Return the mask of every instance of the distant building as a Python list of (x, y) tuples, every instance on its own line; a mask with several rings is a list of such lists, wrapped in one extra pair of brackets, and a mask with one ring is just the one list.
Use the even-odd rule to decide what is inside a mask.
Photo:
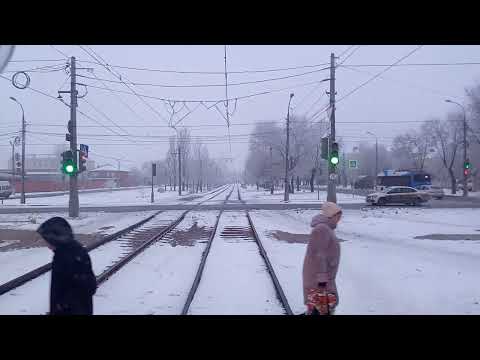
[[(25, 189), (26, 193), (33, 192), (69, 191), (69, 176), (64, 174), (60, 169), (61, 160), (58, 156), (52, 155), (30, 155), (26, 157), (25, 166)], [(135, 186), (137, 183), (132, 175), (129, 171), (120, 171), (116, 169), (111, 165), (107, 165), (95, 168), (95, 162), (89, 159), (87, 162), (87, 171), (78, 175), (78, 183), (79, 189), (105, 188)], [(7, 169), (0, 169), (0, 180), (12, 181), (11, 159), (10, 158)], [(14, 186), (15, 192), (21, 192), (21, 172), (17, 171), (14, 178)]]
[(108, 164), (96, 168), (88, 172), (88, 180), (90, 183), (94, 183), (100, 187), (123, 187), (134, 186), (136, 182), (130, 171), (119, 170), (113, 166)]

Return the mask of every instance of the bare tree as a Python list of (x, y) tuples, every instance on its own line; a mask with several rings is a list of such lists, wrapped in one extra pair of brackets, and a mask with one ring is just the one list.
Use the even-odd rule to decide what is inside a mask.
[(411, 166), (415, 169), (420, 170), (424, 169), (426, 159), (433, 144), (432, 138), (430, 136), (426, 136), (425, 131), (420, 131), (414, 130), (402, 135), (396, 136), (393, 141), (392, 152), (401, 165), (408, 164), (407, 167)]
[(456, 113), (448, 115), (447, 121), (433, 120), (428, 121), (425, 125), (425, 130), (428, 129), (434, 147), (439, 155), (446, 170), (447, 170), (450, 177), (452, 195), (456, 193), (456, 180), (455, 173), (453, 169), (458, 149), (461, 143), (461, 131), (458, 120), (453, 122), (463, 115)]

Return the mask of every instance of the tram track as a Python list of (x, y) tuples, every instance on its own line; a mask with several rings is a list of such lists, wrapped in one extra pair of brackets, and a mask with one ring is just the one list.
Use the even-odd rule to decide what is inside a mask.
[[(90, 254), (95, 250), (99, 249), (103, 246), (110, 244), (118, 240), (121, 243), (128, 234), (135, 234), (136, 238), (136, 245), (132, 247), (132, 252), (126, 255), (108, 268), (97, 277), (97, 281), (102, 283), (156, 240), (160, 238), (170, 231), (183, 220), (186, 214), (200, 206), (204, 203), (220, 195), (231, 187), (226, 185), (213, 192), (213, 196), (194, 204), (191, 208), (185, 211), (177, 218), (168, 224), (159, 223), (152, 227), (151, 224), (158, 216), (164, 212), (160, 211), (132, 225), (113, 234), (109, 235), (94, 243), (86, 247)], [(48, 263), (0, 285), (0, 296), (8, 293), (36, 279), (50, 271), (52, 264)]]

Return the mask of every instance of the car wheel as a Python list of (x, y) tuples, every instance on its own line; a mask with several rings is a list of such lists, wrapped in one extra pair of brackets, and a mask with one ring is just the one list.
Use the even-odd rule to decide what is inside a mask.
[(413, 200), (412, 205), (413, 206), (419, 206), (421, 202), (421, 199), (419, 198), (417, 198)]
[(382, 206), (384, 206), (386, 204), (386, 200), (383, 198), (379, 198), (377, 201), (377, 205)]

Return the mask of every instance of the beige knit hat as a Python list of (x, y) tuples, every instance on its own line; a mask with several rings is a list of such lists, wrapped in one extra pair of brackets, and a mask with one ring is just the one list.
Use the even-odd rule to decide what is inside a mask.
[(336, 204), (332, 202), (324, 202), (321, 209), (322, 210), (322, 214), (327, 217), (330, 218), (337, 214), (337, 213), (342, 212), (342, 209)]

